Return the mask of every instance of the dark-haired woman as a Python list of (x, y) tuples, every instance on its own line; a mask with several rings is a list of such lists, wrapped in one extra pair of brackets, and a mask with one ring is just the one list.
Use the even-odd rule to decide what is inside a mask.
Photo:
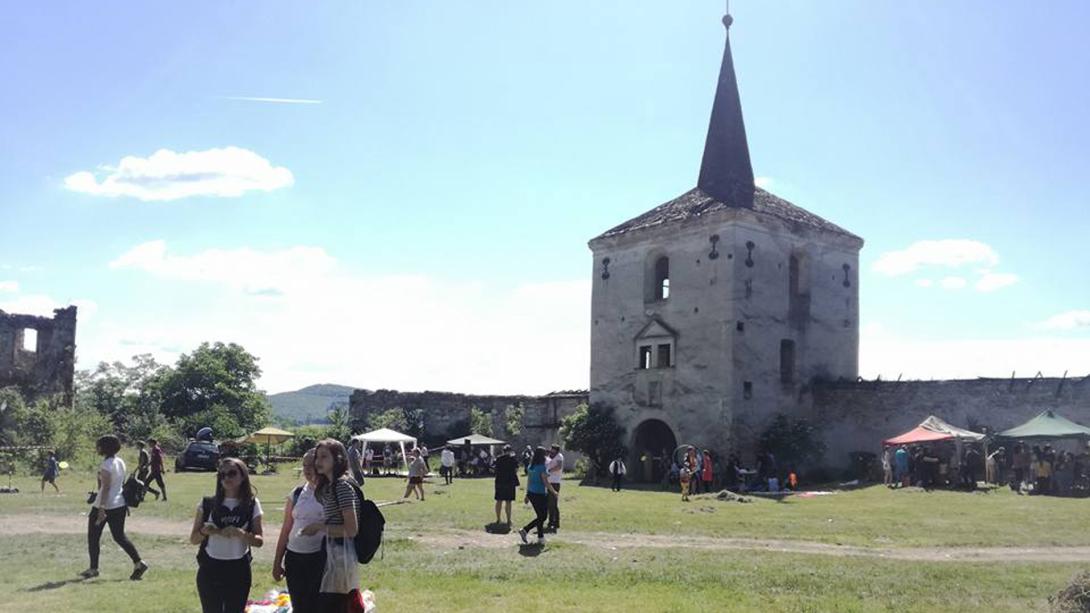
[(319, 595), (319, 611), (343, 611), (347, 605), (349, 592), (359, 589), (358, 562), (353, 540), (358, 530), (355, 486), (346, 475), (348, 468), (347, 454), (343, 444), (333, 439), (323, 439), (315, 447), (315, 468), (318, 475), (316, 491), (316, 497), (323, 505), (324, 521), (311, 523), (302, 529), (301, 534), (307, 536), (325, 534), (326, 559)]
[(305, 483), (295, 488), (288, 496), (285, 503), (284, 518), (276, 548), (273, 565), (273, 577), (277, 582), (286, 577), (293, 613), (315, 613), (319, 611), (318, 600), (324, 568), (325, 554), (323, 547), (324, 536), (320, 534), (309, 536), (303, 535), (301, 528), (314, 523), (324, 523), (324, 507), (315, 497), (318, 476), (315, 467), (315, 449), (310, 449), (303, 456), (302, 464)]
[(238, 458), (225, 458), (218, 466), (215, 496), (204, 498), (197, 507), (190, 537), (192, 543), (200, 546), (197, 557), (198, 567), (196, 582), (203, 613), (240, 613), (244, 611), (252, 580), (250, 563), (252, 547), (259, 547), (263, 544), (262, 519), (262, 507), (250, 482), (246, 465)]
[(527, 497), (530, 501), (537, 517), (518, 532), (523, 544), (528, 544), (527, 538), (529, 531), (536, 528), (538, 544), (545, 544), (544, 528), (548, 511), (548, 494), (557, 495), (556, 491), (548, 480), (545, 463), (546, 455), (546, 448), (538, 446), (534, 451), (527, 474)]
[(134, 566), (130, 580), (140, 580), (148, 568), (125, 533), (124, 529), (127, 512), (127, 507), (122, 494), (122, 488), (126, 475), (126, 466), (123, 460), (117, 456), (121, 446), (118, 436), (108, 435), (98, 439), (96, 443), (96, 451), (105, 458), (100, 466), (98, 476), (98, 491), (88, 515), (88, 550), (90, 561), (90, 567), (80, 575), (86, 579), (99, 576), (100, 541), (104, 525), (108, 525), (113, 539), (129, 556)]

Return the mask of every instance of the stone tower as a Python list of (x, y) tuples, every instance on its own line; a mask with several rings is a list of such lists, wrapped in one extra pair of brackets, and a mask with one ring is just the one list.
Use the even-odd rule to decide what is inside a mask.
[(752, 453), (760, 433), (775, 413), (798, 414), (813, 379), (856, 378), (858, 367), (858, 256), (863, 239), (755, 185), (729, 40), (731, 18), (728, 14), (726, 43), (697, 186), (680, 196), (603, 233), (589, 242), (593, 259), (591, 378), (590, 401), (612, 405), (627, 431), (631, 460), (655, 458), (638, 464), (640, 476), (657, 479), (665, 464), (663, 451), (687, 443), (723, 452)]

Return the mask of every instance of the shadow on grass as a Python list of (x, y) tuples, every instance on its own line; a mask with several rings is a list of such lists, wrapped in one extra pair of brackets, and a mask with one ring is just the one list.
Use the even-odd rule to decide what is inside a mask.
[(38, 585), (26, 588), (22, 591), (29, 592), (38, 592), (56, 589), (63, 587), (70, 584), (77, 584), (90, 582), (101, 583), (115, 583), (123, 581), (122, 579), (102, 579), (98, 578), (90, 579), (85, 579), (81, 577), (75, 578), (48, 582)]
[(545, 545), (538, 543), (519, 545), (519, 555), (526, 557), (537, 557), (544, 551)]
[(503, 535), (510, 534), (512, 530), (510, 524), (504, 523), (489, 523), (484, 526), (485, 531), (490, 534), (498, 534)]

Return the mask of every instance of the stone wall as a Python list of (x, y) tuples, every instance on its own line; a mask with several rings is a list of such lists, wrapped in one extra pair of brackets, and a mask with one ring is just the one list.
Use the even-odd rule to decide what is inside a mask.
[[(445, 392), (401, 392), (394, 390), (355, 390), (350, 397), (350, 417), (354, 430), (364, 428), (369, 416), (397, 407), (409, 410), (422, 410), (424, 417), (424, 442), (437, 446), (451, 438), (468, 433), (468, 423), (471, 406), (491, 414), (495, 438), (506, 440), (518, 449), (526, 445), (548, 445), (558, 440), (558, 429), (562, 418), (574, 412), (579, 405), (588, 401), (587, 391), (572, 391), (556, 392), (541, 396), (514, 395), (510, 396), (473, 395)], [(521, 403), (524, 413), (522, 431), (516, 436), (508, 435), (505, 426), (506, 407)]]
[(984, 427), (990, 432), (997, 432), (1017, 425), (1050, 408), (1080, 424), (1090, 424), (1090, 377), (1079, 378), (989, 379), (934, 381), (824, 383), (812, 387), (812, 418), (822, 427), (828, 448), (825, 459), (829, 466), (844, 467), (848, 465), (848, 453), (855, 451), (880, 452), (881, 441), (911, 429), (932, 413), (954, 425), (980, 432)]
[[(23, 395), (29, 399), (59, 394), (68, 405), (72, 402), (75, 358), (76, 306), (61, 309), (55, 309), (53, 318), (19, 314), (8, 314), (0, 309), (0, 387), (17, 386)], [(37, 334), (33, 348), (23, 348), (28, 334)]]

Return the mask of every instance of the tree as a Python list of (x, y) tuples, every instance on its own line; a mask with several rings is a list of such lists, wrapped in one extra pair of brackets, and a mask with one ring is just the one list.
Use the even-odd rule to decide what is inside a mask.
[(348, 418), (347, 407), (342, 403), (336, 403), (331, 411), (328, 412), (329, 425), (326, 430), (326, 436), (342, 442), (346, 441), (351, 437), (352, 432), (348, 424)]
[(491, 437), (493, 436), (493, 430), (492, 417), (491, 413), (487, 413), (475, 406), (471, 406), (470, 411), (470, 429), (471, 433)]
[(521, 433), (524, 417), (524, 409), (522, 404), (519, 402), (512, 405), (508, 405), (505, 409), (504, 419), (506, 431), (512, 436), (517, 436)]
[(0, 446), (13, 446), (20, 443), (21, 426), (26, 417), (26, 407), (22, 395), (16, 387), (0, 388)]
[(191, 435), (204, 426), (211, 426), (218, 437), (234, 437), (264, 427), (268, 422), (270, 410), (266, 397), (256, 388), (256, 380), (261, 374), (257, 359), (238, 344), (203, 343), (190, 354), (182, 354), (173, 368), (163, 368), (154, 375), (148, 385), (161, 401), (162, 413), (176, 423), (185, 434)]
[(760, 443), (762, 448), (773, 453), (779, 466), (794, 469), (798, 471), (807, 466), (814, 466), (819, 463), (825, 451), (825, 445), (820, 436), (818, 429), (806, 419), (789, 420), (784, 414), (777, 414), (760, 437)]
[(609, 463), (612, 459), (625, 454), (625, 448), (622, 442), (625, 434), (625, 429), (617, 422), (613, 407), (599, 403), (588, 405), (583, 403), (571, 414), (561, 420), (560, 435), (567, 448), (585, 454), (592, 464), (587, 475), (605, 475)]
[(149, 385), (165, 368), (149, 354), (133, 356), (131, 367), (117, 361), (110, 363), (102, 362), (92, 371), (80, 371), (76, 373), (76, 405), (82, 408), (95, 410), (109, 420), (114, 431), (131, 440), (145, 438), (155, 431), (167, 427), (167, 421), (159, 410), (159, 399), (153, 386)]
[(401, 407), (394, 407), (385, 411), (369, 416), (368, 420), (369, 428), (374, 429), (386, 428), (400, 432), (404, 432), (407, 428), (408, 423), (405, 412)]

